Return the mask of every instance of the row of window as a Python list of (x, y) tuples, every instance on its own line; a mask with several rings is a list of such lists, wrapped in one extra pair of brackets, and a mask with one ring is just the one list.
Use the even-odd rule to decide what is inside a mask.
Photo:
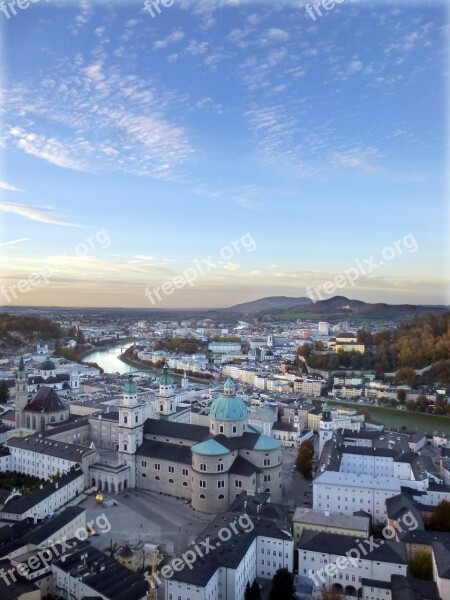
[[(161, 464), (159, 463), (155, 463), (153, 468), (157, 471), (161, 471)], [(168, 472), (174, 474), (175, 472), (175, 467), (173, 466), (168, 466)], [(189, 472), (187, 468), (183, 468), (182, 471), (182, 475), (184, 476), (188, 476)], [(148, 467), (147, 466), (147, 461), (142, 460), (144, 461), (141, 461), (141, 466), (144, 468)]]

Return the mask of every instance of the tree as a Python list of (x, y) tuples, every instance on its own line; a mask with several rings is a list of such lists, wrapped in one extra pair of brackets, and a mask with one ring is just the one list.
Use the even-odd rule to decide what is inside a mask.
[(429, 403), (428, 400), (424, 394), (420, 394), (417, 398), (416, 402), (416, 406), (422, 410), (423, 411), (425, 411), (428, 406)]
[(10, 391), (7, 384), (5, 380), (1, 380), (0, 383), (0, 403), (7, 403), (10, 398)]
[(287, 568), (282, 568), (277, 570), (272, 580), (272, 585), (269, 594), (268, 600), (295, 600), (296, 597), (294, 583), (294, 578)]
[(245, 590), (244, 600), (259, 600), (261, 599), (261, 595), (260, 588), (256, 580), (254, 580), (252, 586), (251, 584), (251, 587), (249, 582), (247, 582)]
[(416, 380), (416, 374), (414, 368), (404, 367), (398, 370), (395, 377), (395, 383), (400, 384), (405, 384), (411, 386), (409, 387), (414, 387)]
[(432, 560), (431, 553), (425, 550), (419, 550), (414, 557), (410, 560), (408, 565), (410, 570), (414, 577), (422, 580), (431, 581), (433, 580), (433, 573)]
[(248, 580), (245, 588), (244, 599), (245, 600), (252, 600), (251, 589), (249, 581)]
[(397, 400), (400, 402), (405, 402), (406, 398), (406, 393), (405, 389), (401, 388), (402, 389), (398, 389), (397, 394)]
[(77, 335), (76, 339), (77, 345), (82, 345), (86, 343), (85, 336), (79, 326), (78, 328)]
[(295, 464), (297, 469), (304, 477), (308, 477), (311, 475), (312, 463), (312, 459), (314, 455), (314, 448), (313, 444), (309, 441), (304, 441), (300, 446), (297, 455)]
[(255, 578), (251, 587), (251, 594), (252, 592), (251, 600), (261, 600), (261, 592), (260, 587)]
[(431, 529), (438, 531), (446, 532), (450, 532), (450, 501), (442, 500), (437, 506), (430, 518), (430, 525)]

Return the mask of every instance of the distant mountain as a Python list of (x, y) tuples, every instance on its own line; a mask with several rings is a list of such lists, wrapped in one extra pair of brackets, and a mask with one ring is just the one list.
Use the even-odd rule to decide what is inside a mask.
[(425, 315), (430, 313), (441, 314), (449, 310), (449, 307), (432, 305), (412, 305), (408, 304), (394, 305), (383, 303), (367, 303), (363, 301), (349, 299), (343, 296), (335, 296), (331, 298), (313, 303), (311, 299), (306, 297), (297, 298), (282, 296), (273, 296), (232, 306), (222, 311), (227, 313), (277, 316), (281, 317), (285, 314), (299, 315), (299, 317), (323, 318), (329, 320), (373, 319), (378, 320), (393, 320), (406, 319), (418, 315)]
[(268, 313), (282, 311), (289, 308), (307, 305), (312, 303), (311, 299), (306, 297), (296, 297), (276, 296), (272, 296), (232, 306), (224, 310), (231, 312), (248, 313)]
[(349, 319), (357, 317), (369, 319), (392, 320), (404, 318), (410, 318), (417, 315), (423, 315), (431, 313), (437, 314), (441, 314), (448, 311), (448, 307), (443, 306), (417, 305), (404, 304), (400, 305), (392, 305), (384, 303), (376, 303), (372, 304), (357, 300), (352, 300), (342, 296), (336, 296), (331, 298), (306, 305), (300, 303), (296, 306), (292, 306), (287, 310), (280, 311), (278, 314), (285, 312), (319, 315), (331, 319)]

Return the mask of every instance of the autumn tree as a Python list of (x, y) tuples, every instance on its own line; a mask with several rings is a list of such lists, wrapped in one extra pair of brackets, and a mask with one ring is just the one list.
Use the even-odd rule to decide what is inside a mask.
[(423, 411), (425, 411), (427, 408), (429, 404), (428, 400), (424, 394), (420, 394), (417, 398), (416, 402), (416, 406), (422, 410)]
[(321, 590), (321, 594), (320, 599), (323, 600), (344, 600), (345, 596), (340, 592), (331, 588), (327, 589)]
[(312, 459), (314, 455), (314, 448), (313, 444), (309, 441), (304, 441), (300, 446), (297, 455), (295, 465), (297, 469), (304, 477), (308, 477), (311, 475), (312, 465)]
[(410, 559), (408, 565), (412, 575), (418, 579), (429, 581), (433, 581), (433, 573), (432, 560), (431, 553), (425, 550), (420, 550), (415, 554), (414, 558)]
[(404, 367), (398, 370), (395, 377), (395, 384), (405, 384), (411, 387), (415, 386), (416, 378), (416, 374), (414, 368)]

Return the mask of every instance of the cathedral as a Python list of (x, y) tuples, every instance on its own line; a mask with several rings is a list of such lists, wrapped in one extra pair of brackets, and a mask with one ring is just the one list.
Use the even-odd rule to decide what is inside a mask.
[(29, 403), (26, 388), (27, 374), (21, 360), (16, 382), (16, 425), (33, 429), (48, 440), (52, 439), (74, 445), (94, 448), (103, 456), (89, 465), (89, 483), (107, 493), (120, 492), (128, 488), (138, 488), (167, 494), (191, 501), (194, 509), (207, 513), (225, 512), (241, 491), (270, 493), (272, 502), (282, 502), (282, 486), (281, 441), (265, 435), (257, 428), (249, 424), (247, 406), (241, 397), (237, 395), (234, 382), (229, 378), (224, 385), (223, 393), (212, 402), (208, 426), (190, 424), (190, 408), (178, 406), (174, 386), (166, 364), (159, 382), (159, 390), (150, 406), (138, 399), (138, 391), (131, 375), (124, 387), (122, 401), (111, 411), (69, 421), (69, 411), (54, 389), (43, 385)]

